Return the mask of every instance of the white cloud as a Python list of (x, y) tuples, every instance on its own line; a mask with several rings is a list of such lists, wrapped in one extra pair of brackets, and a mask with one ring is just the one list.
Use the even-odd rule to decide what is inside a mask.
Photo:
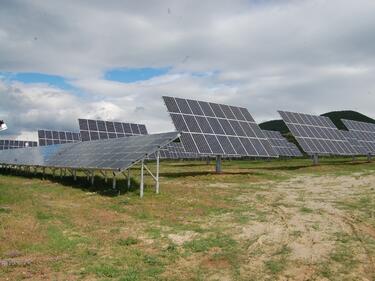
[[(146, 123), (151, 132), (169, 130), (173, 128), (161, 100), (162, 95), (180, 96), (247, 106), (258, 122), (277, 117), (276, 110), (281, 109), (320, 113), (330, 110), (354, 109), (374, 117), (373, 108), (375, 92), (374, 72), (375, 58), (375, 38), (373, 34), (375, 2), (370, 0), (351, 1), (347, 0), (263, 1), (171, 1), (31, 1), (10, 1), (3, 3), (0, 12), (0, 70), (12, 72), (26, 71), (60, 75), (66, 77), (83, 95), (41, 84), (31, 85), (1, 81), (0, 86), (0, 115), (6, 115), (15, 124), (10, 132), (14, 134), (45, 126), (64, 129), (75, 128), (77, 117), (96, 117)], [(128, 84), (104, 80), (104, 71), (117, 67), (172, 67), (171, 73), (146, 81)], [(193, 72), (203, 72), (209, 75), (193, 76)]]

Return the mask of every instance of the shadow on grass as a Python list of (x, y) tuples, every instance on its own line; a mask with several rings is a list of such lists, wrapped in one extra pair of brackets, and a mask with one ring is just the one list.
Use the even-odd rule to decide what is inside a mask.
[(231, 175), (248, 175), (259, 176), (263, 176), (266, 174), (254, 171), (228, 171), (222, 170), (224, 171), (220, 173), (216, 173), (215, 171), (199, 171), (183, 172), (179, 172), (161, 173), (160, 176), (168, 178), (177, 178), (186, 177), (205, 176), (218, 176), (216, 177)]
[[(47, 181), (60, 184), (64, 186), (72, 188), (79, 189), (86, 192), (94, 192), (102, 196), (115, 197), (126, 193), (139, 194), (139, 182), (132, 178), (131, 177), (131, 181), (130, 188), (127, 187), (127, 179), (123, 178), (116, 178), (116, 189), (112, 189), (112, 180), (113, 179), (109, 178), (107, 184), (104, 178), (100, 176), (95, 176), (93, 185), (91, 185), (91, 181), (87, 180), (86, 176), (77, 176), (77, 180), (75, 182), (72, 175), (67, 175), (60, 177), (60, 175), (53, 177), (52, 174), (45, 174), (44, 179), (41, 173), (30, 173), (22, 171), (13, 171), (1, 170), (2, 175), (14, 176), (28, 178), (38, 178)], [(145, 184), (145, 189), (152, 187)]]
[(245, 167), (243, 167), (239, 168), (241, 169), (245, 169), (252, 170), (252, 169), (259, 170), (269, 170), (273, 171), (277, 170), (284, 171), (290, 171), (303, 169), (307, 168), (311, 168), (329, 166), (356, 166), (365, 164), (369, 164), (370, 162), (363, 160), (358, 160), (354, 161), (347, 159), (343, 160), (337, 159), (338, 160), (332, 159), (322, 159), (318, 165), (314, 166), (312, 162), (312, 160), (310, 164), (309, 163), (297, 165), (290, 164), (292, 165), (290, 165), (268, 166)]

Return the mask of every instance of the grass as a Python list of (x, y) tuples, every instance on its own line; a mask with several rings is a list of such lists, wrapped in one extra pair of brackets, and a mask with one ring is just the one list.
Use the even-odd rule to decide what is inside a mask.
[[(26, 266), (0, 267), (0, 280), (22, 280), (26, 271), (35, 280), (222, 280), (256, 280), (299, 279), (297, 269), (309, 268), (303, 276), (307, 276), (312, 280), (325, 278), (336, 280), (374, 279), (374, 269), (368, 262), (372, 257), (375, 261), (375, 215), (370, 211), (375, 209), (374, 176), (375, 164), (363, 161), (353, 164), (350, 159), (322, 159), (321, 165), (314, 167), (308, 159), (261, 161), (223, 161), (223, 174), (213, 174), (214, 164), (207, 165), (203, 162), (179, 162), (163, 161), (161, 168), (161, 194), (155, 195), (151, 178), (146, 178), (145, 197), (141, 200), (137, 189), (138, 181), (136, 177), (132, 179), (133, 188), (127, 191), (125, 179), (118, 179), (121, 195), (111, 189), (111, 185), (98, 176), (92, 188), (81, 173), (76, 184), (70, 177), (41, 180), (39, 176), (0, 174), (0, 259), (8, 259), (10, 252), (19, 251), (22, 259), (31, 259), (31, 264)], [(342, 176), (354, 178), (351, 188), (341, 187)], [(310, 251), (317, 255), (313, 263), (302, 255)], [(333, 179), (329, 184), (324, 181), (328, 178)], [(319, 186), (313, 186), (310, 182), (318, 182)], [(154, 164), (149, 162), (149, 167), (153, 170)]]

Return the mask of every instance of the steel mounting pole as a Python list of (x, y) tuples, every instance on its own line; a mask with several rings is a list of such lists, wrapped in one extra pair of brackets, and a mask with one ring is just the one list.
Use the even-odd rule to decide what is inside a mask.
[(141, 174), (140, 189), (140, 197), (142, 198), (144, 195), (144, 161), (142, 158), (141, 165)]
[(127, 188), (129, 189), (131, 186), (131, 175), (130, 168), (128, 168), (127, 183)]
[(94, 184), (95, 175), (95, 171), (93, 170), (91, 173), (91, 186), (95, 185)]
[(116, 175), (113, 171), (113, 175), (112, 188), (115, 189), (116, 189)]
[(157, 153), (156, 166), (156, 194), (159, 194), (160, 190), (159, 181), (159, 175), (160, 159), (160, 152), (158, 149)]
[(318, 165), (319, 163), (319, 156), (316, 152), (313, 156), (313, 163), (314, 165)]
[(216, 173), (221, 173), (222, 171), (222, 159), (221, 155), (217, 155), (216, 158)]

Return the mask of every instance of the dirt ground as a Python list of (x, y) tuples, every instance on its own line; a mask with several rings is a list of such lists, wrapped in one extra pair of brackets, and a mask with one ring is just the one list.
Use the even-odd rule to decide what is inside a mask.
[(154, 195), (150, 180), (145, 199), (139, 199), (137, 190), (118, 196), (105, 196), (84, 186), (70, 187), (70, 183), (5, 175), (0, 177), (0, 280), (277, 280), (375, 280), (375, 164), (365, 164), (349, 166), (345, 164), (316, 167), (299, 163), (286, 166), (267, 163), (249, 164), (229, 163), (224, 174), (216, 175), (202, 171), (206, 166), (191, 164), (187, 169), (184, 163), (170, 164), (162, 173), (162, 195)]

